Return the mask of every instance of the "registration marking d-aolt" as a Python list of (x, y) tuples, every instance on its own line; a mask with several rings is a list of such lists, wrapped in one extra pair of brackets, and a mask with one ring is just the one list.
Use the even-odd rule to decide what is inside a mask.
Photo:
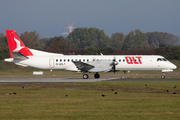
[(130, 57), (132, 56), (127, 56), (125, 57), (127, 64), (142, 64), (141, 58), (143, 58), (141, 56), (137, 56), (133, 57), (134, 56)]

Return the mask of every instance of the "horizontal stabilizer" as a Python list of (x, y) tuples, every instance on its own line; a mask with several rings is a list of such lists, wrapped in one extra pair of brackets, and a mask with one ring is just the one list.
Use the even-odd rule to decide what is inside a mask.
[(19, 52), (11, 52), (12, 55), (14, 60), (23, 60), (30, 59)]

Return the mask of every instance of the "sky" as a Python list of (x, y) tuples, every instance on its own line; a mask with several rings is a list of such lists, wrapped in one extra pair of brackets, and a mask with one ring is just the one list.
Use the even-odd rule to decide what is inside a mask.
[(74, 23), (73, 27), (79, 28), (90, 27), (94, 27), (104, 31), (110, 38), (113, 33), (122, 32), (126, 35), (131, 31), (136, 29), (140, 29), (143, 33), (150, 32), (156, 32), (154, 31), (163, 32), (167, 32), (175, 35), (180, 37), (180, 0), (0, 0), (0, 33), (5, 33), (5, 29), (13, 29), (19, 34), (26, 32), (37, 31), (41, 38), (47, 37), (62, 36), (67, 37), (61, 33), (68, 32), (68, 30), (63, 28), (68, 26), (67, 23)]

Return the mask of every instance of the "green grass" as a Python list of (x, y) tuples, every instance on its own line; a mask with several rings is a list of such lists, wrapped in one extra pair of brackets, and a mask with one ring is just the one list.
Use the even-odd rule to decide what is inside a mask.
[[(93, 119), (100, 120), (107, 120), (114, 119), (112, 120), (126, 119), (141, 120), (148, 119), (152, 120), (153, 119), (163, 120), (180, 119), (180, 100), (179, 102), (180, 94), (180, 88), (179, 90), (180, 82), (178, 81), (140, 81), (132, 82), (128, 81), (120, 82), (113, 81), (111, 82), (81, 83), (34, 83), (30, 84), (26, 83), (22, 84), (0, 84), (0, 119), (45, 119), (50, 120), (48, 119), (83, 120), (89, 120)], [(176, 89), (173, 89), (174, 85), (178, 85)], [(18, 93), (16, 95), (12, 94), (8, 94), (14, 92)], [(102, 98), (101, 94), (107, 95)], [(165, 92), (168, 88), (169, 92)], [(113, 94), (116, 90), (117, 94)], [(115, 91), (111, 91), (112, 88)], [(173, 94), (174, 91), (177, 94)], [(65, 97), (66, 94), (69, 97)], [(24, 89), (21, 87), (24, 86)]]

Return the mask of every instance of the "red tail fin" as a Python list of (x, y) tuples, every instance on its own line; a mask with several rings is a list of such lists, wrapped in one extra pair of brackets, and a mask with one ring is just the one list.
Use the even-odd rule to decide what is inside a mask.
[(25, 46), (18, 36), (14, 30), (5, 30), (6, 32), (7, 39), (9, 48), (10, 56), (10, 58), (13, 58), (12, 54), (10, 53), (12, 52), (16, 52), (14, 51), (19, 52), (25, 56), (32, 56), (33, 55), (29, 49)]

